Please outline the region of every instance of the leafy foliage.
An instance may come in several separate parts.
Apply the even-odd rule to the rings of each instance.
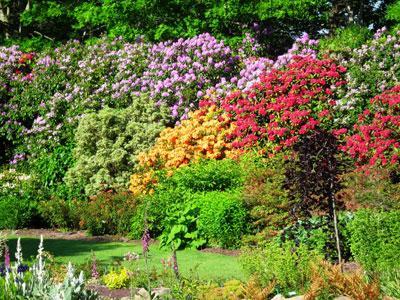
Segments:
[[[359,270],[347,272],[343,272],[340,265],[332,265],[325,261],[323,261],[318,264],[315,264],[312,269],[312,282],[305,296],[306,299],[314,299],[317,297],[332,297],[343,295],[349,295],[354,299],[368,299],[375,300],[380,299],[381,294],[379,284],[376,278],[369,281],[363,273],[363,270]]]
[[[239,192],[229,191],[223,192],[215,191],[202,194],[198,194],[193,197],[193,200],[200,208],[198,224],[198,228],[201,233],[207,240],[209,245],[213,245],[225,248],[235,248],[240,246],[242,236],[248,231],[247,224],[247,213],[241,201]]]
[[[396,210],[388,212],[376,212],[368,210],[361,210],[355,214],[354,220],[350,223],[350,232],[351,230],[350,242],[351,250],[354,258],[362,264],[366,270],[374,271],[396,270],[400,264],[398,253],[400,237],[400,213]]]
[[[312,265],[322,259],[317,252],[311,251],[305,246],[296,247],[291,243],[287,243],[280,245],[276,242],[268,242],[264,248],[256,249],[247,248],[241,259],[242,264],[246,272],[253,274],[259,278],[262,285],[264,286],[273,281],[276,283],[276,290],[285,292],[294,291],[300,293],[306,289],[311,279]]]
[[[79,212],[80,220],[80,226],[88,230],[90,234],[94,235],[117,234],[125,234],[129,232],[130,224],[132,216],[136,212],[137,201],[131,194],[126,192],[114,193],[111,191],[107,191],[91,197],[88,201],[79,203],[74,209]]]
[[[338,142],[334,135],[323,131],[320,131],[303,137],[294,145],[295,157],[288,161],[288,165],[286,169],[286,177],[285,188],[288,189],[290,198],[293,202],[292,211],[292,215],[297,218],[311,217],[313,213],[318,213],[327,216],[328,224],[330,231],[331,238],[330,249],[335,249],[334,242],[336,238],[336,246],[340,260],[339,235],[337,231],[337,220],[336,211],[343,206],[336,197],[336,193],[341,190],[342,186],[339,175],[343,172],[343,164],[338,157],[339,153]]]
[[[399,208],[400,200],[399,198],[400,192],[399,178],[395,170],[390,170],[390,168],[373,167],[366,170],[354,170],[354,171],[343,175],[343,190],[338,193],[338,196],[345,205],[347,210],[356,210],[361,207],[365,208],[369,208],[377,210],[394,210]]]
[[[81,119],[75,135],[76,142],[76,146],[74,150],[74,157],[76,161],[73,167],[69,169],[65,178],[66,182],[69,186],[80,185],[84,185],[86,195],[93,195],[100,191],[112,189],[126,188],[132,168],[134,168],[136,161],[136,155],[152,146],[159,133],[163,130],[168,114],[155,108],[154,103],[143,97],[135,100],[129,108],[122,110],[105,109],[96,114],[91,114],[87,115]]]
[[[166,226],[162,235],[161,236],[160,247],[169,248],[177,249],[192,248],[196,249],[201,247],[201,246],[205,245],[206,241],[201,235],[198,224],[200,209],[195,204],[189,203],[183,207],[174,214],[167,217]]]
[[[267,158],[258,156],[249,158],[247,157],[242,158],[245,165],[246,173],[242,196],[244,205],[249,212],[252,228],[262,242],[265,238],[269,238],[278,234],[282,228],[286,226],[289,220],[290,203],[288,193],[283,187],[285,180],[285,157],[282,153],[275,156]],[[251,237],[245,238],[250,241]]]

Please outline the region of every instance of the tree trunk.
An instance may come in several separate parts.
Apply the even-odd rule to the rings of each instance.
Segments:
[[[10,33],[9,29],[10,25],[10,9],[4,2],[0,1],[0,22],[4,25],[5,29],[5,37],[8,38],[10,37]]]
[[[340,239],[338,227],[338,223],[336,211],[336,205],[334,197],[333,196],[332,203],[333,219],[334,227],[335,239],[338,256],[338,263],[341,264],[342,262],[341,250],[340,243]]]

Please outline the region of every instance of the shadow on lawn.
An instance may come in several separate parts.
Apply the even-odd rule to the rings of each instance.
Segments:
[[[95,242],[91,241],[74,240],[54,239],[44,239],[44,250],[54,255],[55,259],[60,258],[64,260],[68,257],[81,257],[84,259],[90,257],[92,250],[96,253],[102,251],[110,251],[110,256],[105,259],[109,259],[118,258],[113,251],[121,247],[121,244],[98,241]],[[39,238],[21,237],[21,243],[24,260],[28,260],[32,257],[36,256],[39,243]],[[16,250],[17,238],[10,238],[8,241],[12,261],[14,258],[14,254]],[[102,257],[98,260],[101,261]]]

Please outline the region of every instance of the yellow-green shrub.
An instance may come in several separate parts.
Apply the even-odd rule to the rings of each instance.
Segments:
[[[109,273],[103,276],[103,281],[106,286],[110,289],[118,289],[123,288],[128,286],[130,278],[128,272],[127,268],[123,268],[118,272],[113,270]]]

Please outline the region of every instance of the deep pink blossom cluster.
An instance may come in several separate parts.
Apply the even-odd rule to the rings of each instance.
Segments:
[[[372,166],[377,165],[398,164],[400,153],[400,85],[395,87],[382,93],[371,100],[372,110],[365,110],[359,117],[358,123],[354,125],[354,134],[348,137],[346,143],[343,147],[343,150],[349,153],[357,161],[358,165],[363,166],[368,165]]]
[[[332,121],[333,117],[331,112],[336,103],[336,99],[331,87],[337,87],[345,84],[343,77],[346,69],[330,60],[319,60],[308,56],[295,58],[284,70],[273,69],[260,77],[260,81],[254,84],[251,89],[245,92],[233,92],[223,100],[222,107],[235,121],[236,126],[235,130],[230,138],[235,139],[234,146],[239,147],[251,146],[260,143],[275,145],[275,151],[292,145],[298,140],[299,136],[309,133],[319,127],[323,127]]]

